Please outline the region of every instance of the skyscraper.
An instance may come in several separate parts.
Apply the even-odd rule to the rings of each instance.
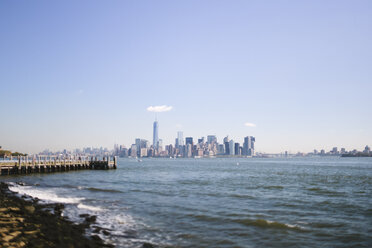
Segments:
[[[240,150],[240,144],[239,143],[235,143],[234,146],[234,154],[238,156],[240,156],[241,155]]]
[[[155,120],[153,124],[153,146],[156,150],[158,148],[159,138],[158,133],[159,125],[157,120]]]
[[[178,143],[178,145],[181,146],[185,145],[184,144],[183,133],[184,132],[180,131],[177,133]]]
[[[141,147],[141,139],[137,138],[136,140],[135,138],[135,142],[137,154],[138,157],[140,155]]]
[[[251,136],[248,136],[244,138],[243,151],[243,155],[248,156],[253,156],[254,154],[254,147],[255,137]]]
[[[207,139],[208,144],[212,144],[213,142],[217,143],[217,139],[215,135],[209,135],[208,134]]]
[[[235,141],[231,140],[228,142],[229,146],[229,155],[235,155],[234,146],[234,142]]]
[[[191,137],[186,137],[186,145],[191,144],[193,147],[193,138]]]

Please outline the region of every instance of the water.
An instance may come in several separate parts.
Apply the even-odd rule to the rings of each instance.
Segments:
[[[12,190],[34,196],[46,201],[66,203],[65,215],[75,221],[81,221],[78,214],[87,213],[98,215],[97,224],[111,230],[111,236],[101,236],[118,247],[139,247],[146,241],[160,246],[183,247],[372,247],[372,158],[337,158],[256,159],[145,159],[141,162],[129,159],[121,159],[117,170],[101,171],[85,171],[12,177],[1,177],[3,181],[24,181],[27,186],[13,185]]]

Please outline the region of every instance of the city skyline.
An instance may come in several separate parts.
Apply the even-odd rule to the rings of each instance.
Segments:
[[[4,39],[0,39],[0,104],[1,108],[0,127],[0,144],[5,148],[26,153],[35,153],[45,149],[60,150],[91,146],[111,147],[115,144],[130,144],[140,136],[152,142],[153,129],[149,128],[156,114],[160,123],[159,134],[164,144],[174,143],[178,131],[182,130],[185,137],[200,137],[213,134],[220,140],[227,135],[234,139],[250,135],[258,138],[257,151],[270,153],[311,151],[315,148],[329,150],[336,146],[348,149],[363,149],[372,139],[371,93],[372,63],[372,1],[313,1],[309,2],[287,1],[229,1],[141,1],[79,2],[0,1],[0,25]]]
[[[53,146],[45,147],[37,151],[31,152],[20,151],[22,152],[32,154],[36,154],[42,151],[65,151],[63,152],[70,151],[69,152],[82,150],[87,149],[98,149],[103,150],[107,153],[111,151],[111,147],[119,146],[119,145],[126,149],[126,147],[130,148],[134,146],[138,146],[138,142],[147,142],[147,147],[150,147],[150,143],[149,140],[152,140],[151,147],[165,146],[171,144],[177,145],[177,143],[181,137],[181,141],[180,145],[187,143],[186,139],[189,138],[199,140],[199,138],[203,139],[207,136],[207,142],[210,143],[210,139],[223,140],[224,144],[227,137],[231,141],[244,141],[244,144],[249,144],[244,140],[248,137],[252,137],[254,136],[240,137],[233,137],[228,134],[226,135],[218,136],[214,134],[207,134],[200,136],[186,135],[185,137],[183,131],[178,131],[174,137],[174,142],[167,143],[163,143],[163,139],[159,133],[159,122],[157,116],[153,123],[152,136],[150,137],[135,138],[134,143],[130,141],[128,142],[117,142],[112,144],[106,145],[97,144],[95,145],[89,145],[64,147],[60,147],[56,149],[50,148]],[[304,154],[318,152],[319,154],[324,153],[331,153],[335,149],[339,149],[346,151],[361,151],[370,144],[367,143],[359,147],[350,147],[342,145],[331,145],[328,147],[322,146],[314,147],[308,150],[282,150],[277,152],[265,151],[259,149],[257,153],[264,154],[286,154],[284,153],[293,154]],[[244,123],[245,126],[255,125],[252,123]],[[6,147],[10,150],[19,151],[19,150]],[[171,140],[173,139],[168,137],[164,140]],[[241,142],[237,142],[238,144]]]
[[[238,140],[230,139],[228,135],[224,137],[222,143],[219,143],[216,135],[206,135],[207,139],[203,136],[196,139],[193,137],[183,137],[183,131],[178,131],[174,144],[171,143],[163,145],[162,139],[159,138],[159,124],[156,117],[153,126],[153,142],[151,146],[148,140],[141,138],[136,138],[134,143],[130,145],[124,145],[114,144],[114,148],[112,151],[106,147],[95,148],[91,147],[76,148],[72,150],[55,151],[45,150],[38,154],[93,154],[101,156],[104,155],[119,155],[123,157],[184,157],[188,158],[195,157],[237,156],[240,157],[251,157],[256,156],[255,147],[256,138],[252,136],[248,136],[244,137],[242,147]],[[344,147],[333,147],[329,150],[315,148],[310,152],[299,151],[295,152],[289,151],[283,151],[279,153],[275,153],[257,152],[258,157],[266,157],[272,155],[285,157],[294,155],[298,156],[329,155],[341,155],[345,154],[354,155],[358,153],[370,154],[370,148],[367,144],[363,150],[353,149],[348,150]]]

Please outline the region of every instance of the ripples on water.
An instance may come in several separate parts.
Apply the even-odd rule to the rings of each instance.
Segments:
[[[303,158],[298,159],[144,159],[140,163],[135,160],[125,159],[119,160],[119,169],[115,171],[85,171],[27,176],[14,178],[5,177],[1,180],[26,182],[27,186],[14,185],[13,190],[32,195],[44,200],[68,203],[64,214],[79,222],[78,215],[82,213],[98,214],[98,225],[111,230],[111,237],[101,236],[119,247],[140,247],[143,242],[151,242],[161,246],[184,247],[372,247],[372,158]]]

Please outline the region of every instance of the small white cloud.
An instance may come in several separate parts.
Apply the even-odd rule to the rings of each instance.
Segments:
[[[243,124],[247,127],[256,127],[256,124],[247,122]]]
[[[172,106],[162,105],[160,106],[149,106],[147,109],[147,111],[152,112],[166,112],[172,110],[173,107]]]

